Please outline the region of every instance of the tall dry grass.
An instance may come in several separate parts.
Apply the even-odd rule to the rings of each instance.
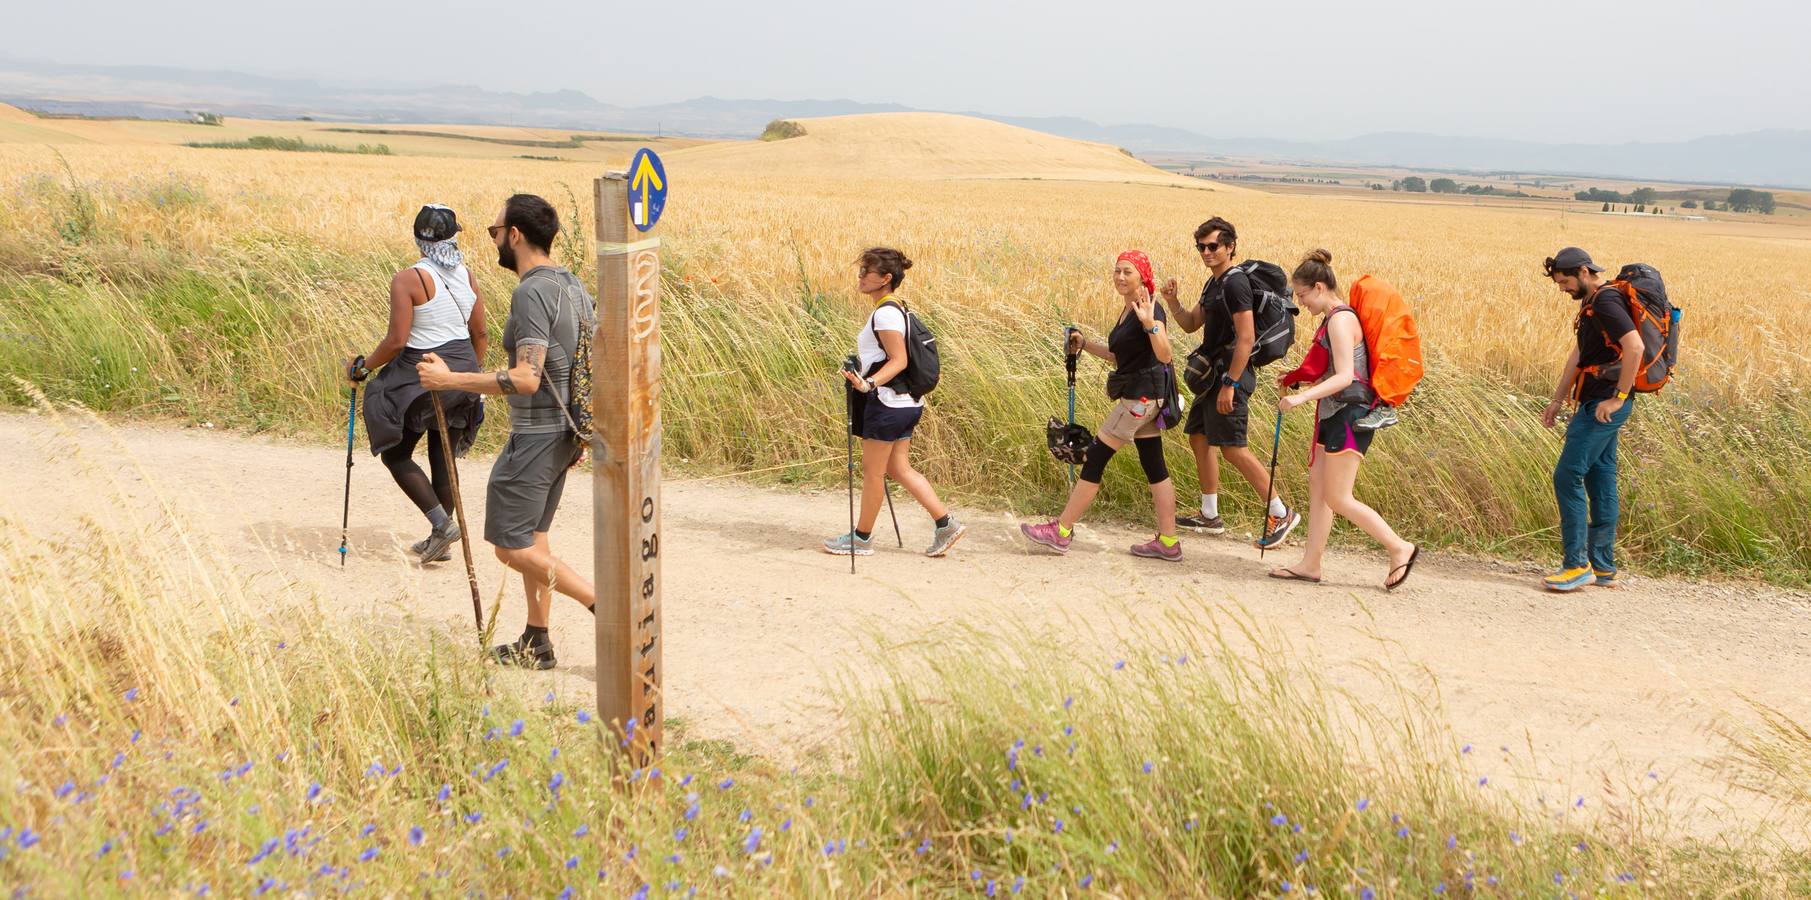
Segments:
[[[1718,890],[1776,897],[1811,878],[1811,858],[1755,840],[1703,845],[1675,835],[1641,797],[1559,814],[1526,810],[1471,772],[1436,716],[1414,703],[1389,711],[1351,706],[1287,667],[1283,653],[1237,654],[1225,637],[1178,618],[1126,660],[1079,660],[1052,638],[956,639],[943,648],[881,648],[882,677],[844,691],[854,751],[846,766],[783,770],[678,732],[656,772],[626,768],[613,735],[562,695],[530,693],[479,659],[471,640],[412,621],[354,627],[319,614],[313,598],[292,588],[255,590],[165,504],[139,505],[120,492],[113,516],[59,528],[29,527],[0,505],[0,779],[0,884],[18,896],[517,895],[554,896],[831,896],[921,894],[1176,896],[1424,896],[1432,893],[1697,895]],[[97,490],[78,453],[55,476]],[[80,413],[44,407],[49,429]],[[1276,637],[1253,631],[1238,638],[1274,649]]]
[[[1801,585],[1811,576],[1810,395],[1799,385],[1811,371],[1811,260],[1792,228],[1609,217],[1552,208],[1516,209],[1226,193],[1149,186],[1025,181],[859,181],[757,172],[687,176],[681,152],[665,234],[667,450],[690,465],[814,482],[839,476],[841,405],[833,373],[862,319],[850,277],[855,251],[873,242],[900,246],[917,261],[904,292],[942,338],[947,373],[915,446],[924,472],[961,499],[1054,511],[1066,484],[1042,448],[1041,420],[1065,408],[1057,336],[1066,322],[1104,331],[1115,313],[1106,268],[1119,249],[1140,246],[1191,295],[1204,276],[1190,243],[1193,225],[1215,213],[1240,225],[1242,254],[1289,263],[1310,247],[1328,247],[1345,278],[1372,271],[1397,284],[1416,305],[1431,371],[1398,427],[1382,433],[1361,478],[1360,493],[1417,540],[1550,561],[1558,550],[1549,472],[1560,438],[1534,421],[1569,344],[1570,303],[1539,275],[1539,260],[1564,243],[1586,246],[1602,261],[1645,260],[1661,268],[1686,316],[1682,373],[1663,395],[1641,398],[1625,443],[1624,551],[1640,569],[1689,573],[1732,572]],[[66,168],[44,148],[0,146],[0,298],[0,365],[95,407],[333,435],[344,405],[333,362],[370,346],[382,329],[383,284],[414,256],[403,229],[421,201],[448,201],[476,226],[513,190],[539,191],[588,227],[591,169],[563,164],[204,153],[176,148],[70,148]],[[511,286],[474,227],[465,243],[486,296],[501,313]],[[1107,515],[1149,515],[1140,480],[1112,472],[1101,500]],[[1288,422],[1281,461],[1284,490],[1300,500],[1307,421]],[[1257,527],[1258,500],[1234,477],[1226,506],[1236,526]],[[1094,422],[1105,408],[1099,369],[1084,370],[1079,417]],[[1256,397],[1254,434],[1267,432],[1271,387]],[[1193,470],[1181,441],[1170,442],[1172,471]],[[585,264],[582,242],[563,257]]]

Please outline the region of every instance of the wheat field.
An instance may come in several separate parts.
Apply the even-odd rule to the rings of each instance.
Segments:
[[[1191,297],[1205,276],[1192,247],[1192,227],[1213,214],[1239,225],[1241,255],[1290,265],[1311,247],[1329,248],[1344,280],[1370,271],[1396,284],[1414,305],[1429,357],[1429,375],[1398,426],[1380,437],[1359,489],[1392,519],[1429,540],[1499,555],[1547,558],[1556,544],[1549,472],[1559,438],[1534,422],[1568,348],[1571,302],[1540,275],[1540,260],[1564,244],[1582,245],[1607,266],[1640,259],[1660,267],[1684,316],[1685,354],[1674,386],[1639,401],[1625,465],[1625,544],[1641,565],[1664,571],[1727,571],[1797,584],[1811,567],[1811,492],[1797,475],[1811,468],[1811,403],[1799,385],[1811,370],[1811,232],[1785,225],[1601,216],[1573,205],[1516,209],[1266,194],[1160,173],[1112,149],[954,117],[904,115],[804,121],[806,136],[778,142],[698,146],[665,154],[673,185],[664,222],[667,448],[680,464],[809,482],[839,475],[841,401],[831,376],[860,322],[851,261],[863,245],[897,245],[917,262],[903,293],[941,336],[947,375],[916,445],[927,474],[965,500],[1047,511],[1065,490],[1062,472],[1042,450],[1041,421],[1065,406],[1057,334],[1066,322],[1103,332],[1115,313],[1107,272],[1118,251],[1138,246]],[[61,395],[105,409],[330,435],[339,410],[333,361],[367,348],[381,329],[387,275],[415,257],[405,229],[421,202],[447,202],[470,224],[464,241],[488,300],[501,310],[513,279],[492,264],[480,230],[512,191],[545,194],[571,225],[555,255],[588,269],[591,181],[604,165],[623,165],[634,144],[591,144],[606,163],[262,152],[120,142],[74,145],[0,144],[0,266],[4,266],[0,363]],[[1146,505],[1140,485],[1110,477],[1102,498],[1109,513],[1136,516]],[[1083,368],[1078,418],[1093,422],[1105,407],[1100,369]],[[1280,466],[1299,485],[1304,425],[1290,422]],[[1232,479],[1234,523],[1255,524],[1257,503]],[[1254,434],[1267,432],[1272,387],[1254,399]],[[1178,439],[1170,443],[1172,470],[1193,472]]]

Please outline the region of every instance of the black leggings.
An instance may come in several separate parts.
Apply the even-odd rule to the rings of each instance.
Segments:
[[[1141,465],[1149,483],[1154,485],[1166,481],[1170,477],[1164,457],[1161,436],[1136,438],[1134,442],[1140,458]],[[1085,459],[1079,479],[1099,485],[1106,466],[1116,451],[1096,438],[1087,450]]]
[[[406,496],[425,514],[437,505],[448,511],[453,507],[451,479],[445,463],[443,447],[437,430],[426,432],[431,475],[425,473],[411,458],[424,432],[404,429],[399,443],[383,452],[380,458]],[[429,399],[424,395],[418,402],[425,402]]]

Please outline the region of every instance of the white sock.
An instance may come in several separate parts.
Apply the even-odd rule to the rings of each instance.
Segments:
[[[1210,519],[1218,516],[1217,494],[1201,493],[1200,508],[1203,516]]]
[[[1286,515],[1288,510],[1281,499],[1277,497],[1272,497],[1270,501],[1269,512],[1272,517],[1281,518]]]

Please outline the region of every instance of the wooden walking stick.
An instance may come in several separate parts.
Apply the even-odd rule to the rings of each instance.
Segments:
[[[473,606],[476,626],[481,636],[484,628],[481,601],[460,490],[458,474],[453,449],[451,445],[439,392],[430,392],[443,454],[450,478],[457,522],[461,532],[461,542]]]

